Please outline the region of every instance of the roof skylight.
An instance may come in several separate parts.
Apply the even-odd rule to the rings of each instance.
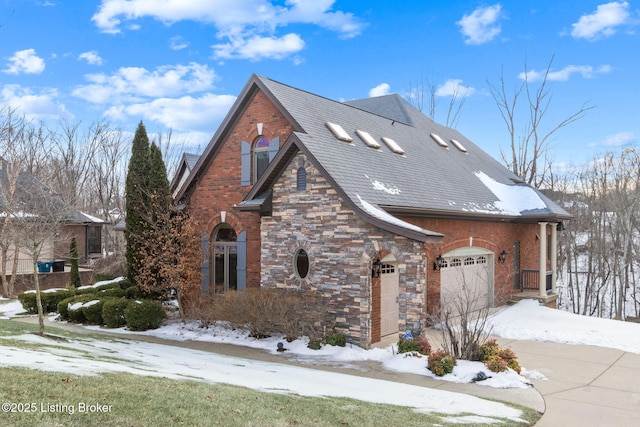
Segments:
[[[340,125],[330,122],[326,122],[326,126],[329,128],[336,138],[342,141],[347,142],[352,142],[353,140],[345,130]]]
[[[467,149],[458,141],[455,139],[451,139],[451,141],[457,149],[464,153],[467,153]]]
[[[434,133],[431,133],[430,135],[432,139],[442,147],[447,148],[448,146],[448,144],[438,135]]]
[[[356,129],[356,133],[368,147],[378,149],[381,147],[380,145],[368,132]]]
[[[390,148],[392,152],[402,155],[406,152],[392,139],[387,137],[382,137],[382,141]]]

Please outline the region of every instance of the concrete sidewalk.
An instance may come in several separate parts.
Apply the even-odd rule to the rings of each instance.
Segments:
[[[339,366],[320,361],[311,365],[289,357],[286,353],[273,354],[257,349],[235,345],[195,341],[175,341],[134,334],[124,336],[105,329],[97,332],[105,335],[213,352],[232,356],[278,363],[283,363],[359,376],[369,377],[456,392],[526,406],[544,414],[535,426],[550,427],[573,425],[580,426],[635,427],[640,425],[640,355],[603,347],[561,344],[545,342],[513,340],[497,338],[500,345],[514,350],[522,366],[531,371],[535,370],[545,375],[546,380],[532,380],[535,388],[525,389],[497,389],[474,384],[459,384],[416,375],[393,372],[383,369],[379,363],[372,361],[352,363],[347,366]],[[87,333],[87,329],[71,324],[53,324],[48,322],[47,326]],[[33,317],[14,318],[14,320],[37,323],[37,318]]]

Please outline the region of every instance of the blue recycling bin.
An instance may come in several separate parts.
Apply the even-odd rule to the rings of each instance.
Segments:
[[[42,262],[38,261],[37,264],[38,272],[41,273],[50,273],[53,263],[51,262]]]

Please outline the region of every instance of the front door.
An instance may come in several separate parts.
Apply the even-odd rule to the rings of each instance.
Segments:
[[[381,269],[381,336],[393,334],[398,332],[399,306],[398,302],[399,290],[399,278],[396,264],[386,263],[383,262]]]

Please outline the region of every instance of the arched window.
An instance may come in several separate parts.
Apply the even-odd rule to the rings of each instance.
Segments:
[[[296,189],[298,191],[302,191],[306,190],[306,179],[307,175],[306,171],[304,167],[300,167],[297,169],[296,184],[297,182]]]
[[[252,154],[253,168],[252,175],[254,183],[258,181],[266,169],[270,161],[269,156],[270,143],[268,139],[264,136],[259,136],[254,142],[252,149]]]
[[[237,290],[237,271],[238,249],[237,238],[235,230],[228,224],[221,224],[214,232],[212,242],[213,246],[212,257],[214,293],[223,293],[228,290]]]

